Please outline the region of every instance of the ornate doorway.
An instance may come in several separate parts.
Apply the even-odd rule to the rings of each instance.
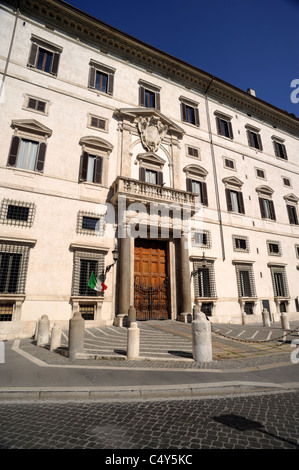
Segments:
[[[168,289],[167,266],[167,245],[166,241],[142,239],[137,238],[135,241],[134,264],[134,301],[136,312],[136,320],[163,319],[168,319]]]

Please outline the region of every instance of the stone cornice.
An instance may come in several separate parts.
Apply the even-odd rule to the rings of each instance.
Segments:
[[[165,77],[173,79],[199,93],[205,93],[209,86],[209,95],[217,99],[280,128],[299,136],[299,119],[295,116],[284,111],[242,90],[235,87],[216,77],[153,47],[135,38],[112,27],[68,4],[61,0],[5,0],[5,3],[17,9],[18,2],[21,14],[38,19],[49,27],[54,27],[58,31],[65,32],[75,39],[79,39],[83,42],[98,48],[105,53],[110,53],[151,70]]]

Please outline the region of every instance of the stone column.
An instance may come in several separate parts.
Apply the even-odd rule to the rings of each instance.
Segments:
[[[51,337],[50,350],[53,351],[54,351],[61,346],[61,327],[59,324],[55,324],[52,329],[51,333]]]
[[[137,322],[131,322],[131,324],[127,331],[127,359],[130,360],[134,359],[138,359],[139,355],[140,332],[140,331],[138,327]]]
[[[49,330],[50,326],[50,322],[47,315],[42,315],[38,325],[37,344],[37,346],[48,344],[49,340],[50,331]]]
[[[84,326],[85,322],[81,315],[81,314],[78,310],[69,321],[69,360],[75,360],[78,353],[84,353]]]
[[[188,322],[188,315],[191,315],[191,290],[190,271],[189,254],[188,245],[188,241],[186,236],[182,234],[180,241],[180,284],[179,289],[181,293],[181,311],[178,317],[178,321]]]
[[[269,327],[271,326],[269,314],[268,310],[265,307],[262,312],[263,324],[264,327]]]
[[[210,322],[206,318],[205,314],[203,312],[199,312],[197,306],[194,307],[195,320],[192,321],[192,339],[193,359],[197,362],[212,362],[212,347],[211,326]]]
[[[126,234],[125,238],[121,238],[119,262],[119,305],[118,314],[114,321],[114,326],[123,326],[124,317],[128,315],[128,312],[130,304],[130,278],[131,274],[130,265],[130,253],[131,241],[126,229],[125,234]]]

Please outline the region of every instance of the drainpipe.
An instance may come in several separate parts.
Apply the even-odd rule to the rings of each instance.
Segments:
[[[218,182],[216,165],[214,149],[212,134],[210,117],[208,101],[208,92],[211,85],[215,77],[213,76],[205,92],[205,100],[207,120],[208,125],[209,139],[211,151],[213,170],[214,183],[216,196],[216,202],[218,218],[220,230],[221,247],[222,251],[222,256],[223,262],[225,259],[225,252],[224,239],[222,219],[220,202]]]
[[[1,102],[1,98],[4,87],[4,82],[7,75],[7,72],[11,54],[13,44],[14,40],[17,23],[19,16],[20,11],[19,6],[20,6],[20,2],[18,0],[16,14],[13,30],[10,45],[7,58],[5,67],[2,80],[0,87],[0,104]]]

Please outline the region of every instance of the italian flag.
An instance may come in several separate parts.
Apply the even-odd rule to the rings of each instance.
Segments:
[[[93,271],[91,277],[89,281],[88,285],[91,289],[102,292],[107,289],[107,286],[102,282],[101,284],[100,282],[97,278]]]

